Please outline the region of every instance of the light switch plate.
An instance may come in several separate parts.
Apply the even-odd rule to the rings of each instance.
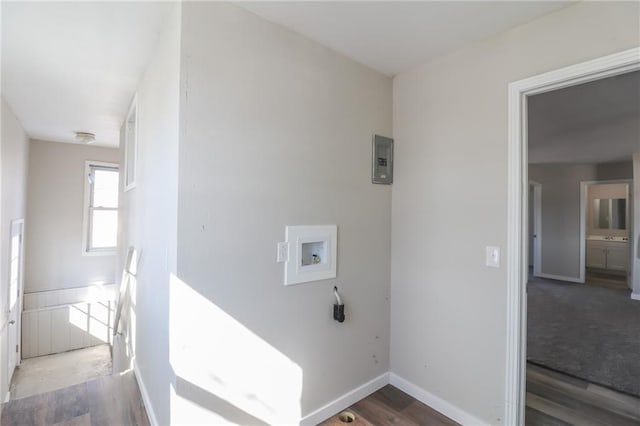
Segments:
[[[486,249],[486,266],[498,268],[500,265],[500,248],[495,246],[487,246]]]
[[[289,259],[289,243],[285,241],[286,242],[278,242],[277,247],[277,262],[280,263],[287,262]]]

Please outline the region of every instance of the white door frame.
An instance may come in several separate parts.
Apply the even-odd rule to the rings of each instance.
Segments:
[[[640,70],[640,48],[631,49],[510,83],[508,87],[508,186],[507,251],[507,317],[505,406],[504,425],[524,425],[526,381],[526,287],[528,268],[527,250],[528,240],[527,205],[528,201],[527,114],[527,96],[538,94],[633,71]]]
[[[533,276],[541,276],[542,246],[542,207],[541,203],[542,197],[542,184],[532,180],[529,180],[529,185],[533,187],[533,217],[528,219],[533,219],[533,232],[534,236],[533,243]]]
[[[15,319],[12,319],[11,312],[11,279],[12,269],[10,264],[8,272],[9,286],[7,290],[7,299],[9,303],[7,337],[9,337],[11,327],[15,327],[15,331],[17,351],[12,342],[7,342],[7,365],[3,366],[7,371],[7,376],[8,384],[10,384],[15,367],[21,363],[21,321],[24,279],[24,234],[25,230],[24,223],[24,219],[11,220],[10,229],[9,255],[11,260],[15,254],[13,251],[13,243],[14,233],[19,232],[20,237],[18,258],[17,273],[17,297],[15,307]]]

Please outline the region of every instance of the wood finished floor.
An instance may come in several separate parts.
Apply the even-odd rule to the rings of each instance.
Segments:
[[[10,401],[1,406],[0,422],[2,426],[105,426],[149,426],[149,422],[133,372],[129,371],[121,375],[106,376],[83,383],[50,392]]]
[[[624,394],[537,366],[529,364],[527,370],[526,426],[640,426],[640,399]],[[350,424],[355,426],[422,425],[436,426],[445,425],[456,425],[457,423],[394,387],[388,385],[343,411],[354,413],[355,419]],[[333,426],[346,425],[339,419],[339,413],[319,425],[322,426]]]
[[[130,371],[122,375],[106,376],[87,382],[51,392],[11,401],[1,406],[0,424],[4,426],[96,426],[129,425],[150,426],[134,374]],[[623,394],[559,373],[529,364],[527,370],[527,389],[526,426],[564,426],[569,425],[592,426],[640,426],[640,399]],[[388,385],[346,409],[356,417],[351,424],[355,426],[420,425],[444,426],[458,424],[391,385]],[[336,426],[345,424],[337,414],[321,424],[321,426]]]
[[[528,363],[527,367],[526,426],[564,426],[568,425],[593,426],[640,426],[640,399],[624,394],[560,373]]]
[[[610,288],[627,290],[629,289],[626,276],[613,274],[609,274],[597,271],[587,270],[585,276],[585,284],[597,286]]]
[[[437,426],[452,425],[459,425],[457,423],[391,385],[388,385],[353,405],[344,411],[353,413],[355,417],[354,421],[347,424],[355,426],[376,426],[399,425],[406,426],[429,425]],[[319,425],[321,426],[342,426],[346,424],[340,420],[339,413]]]

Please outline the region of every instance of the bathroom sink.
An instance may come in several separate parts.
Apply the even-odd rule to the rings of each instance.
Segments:
[[[627,242],[629,237],[613,236],[592,235],[587,238],[588,240],[599,241],[610,241],[623,242]]]

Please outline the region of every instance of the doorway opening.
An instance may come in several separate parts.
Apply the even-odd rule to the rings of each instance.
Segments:
[[[580,215],[583,225],[581,229],[581,239],[584,243],[582,254],[582,269],[585,283],[591,285],[598,285],[618,289],[633,289],[632,278],[633,251],[630,246],[632,232],[634,224],[632,211],[633,201],[632,197],[633,179],[617,180],[586,181],[581,183],[581,210]]]
[[[9,265],[9,292],[8,296],[9,306],[8,327],[7,356],[7,377],[11,378],[21,358],[20,354],[21,322],[20,313],[22,309],[23,276],[24,254],[24,219],[18,219],[11,222],[10,230]]]
[[[510,254],[507,266],[508,281],[507,292],[507,310],[508,314],[507,329],[505,419],[505,424],[524,424],[526,403],[527,315],[527,285],[529,273],[528,262],[528,163],[527,100],[531,96],[631,72],[640,70],[640,49],[636,48],[519,81],[509,84],[509,188],[508,211],[508,250]],[[634,247],[632,272],[638,259],[636,244],[632,244]],[[635,290],[638,277],[632,273],[632,282]],[[638,240],[637,230],[633,230],[633,241]]]

